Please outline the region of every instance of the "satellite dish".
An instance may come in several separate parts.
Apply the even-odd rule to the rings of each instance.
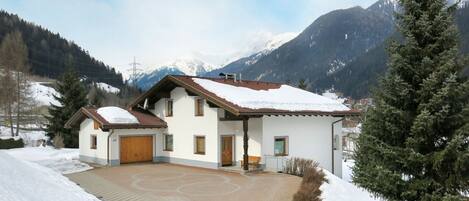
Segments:
[[[144,105],[143,107],[146,111],[148,108],[148,98],[146,98],[144,102]]]

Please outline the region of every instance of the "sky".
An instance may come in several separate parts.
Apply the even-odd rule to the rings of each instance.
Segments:
[[[245,54],[252,45],[275,35],[287,32],[299,33],[309,25],[318,17],[333,10],[359,6],[366,8],[377,0],[0,0],[0,9],[17,14],[22,18],[46,28],[68,39],[73,41],[86,50],[94,57],[126,74],[135,55],[142,68],[151,68],[178,58],[186,58],[195,57],[219,66],[229,58]]]

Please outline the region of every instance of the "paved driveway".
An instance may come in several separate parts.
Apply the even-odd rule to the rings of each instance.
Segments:
[[[298,189],[301,179],[297,177],[288,175],[272,173],[261,173],[249,175],[244,175],[216,170],[211,170],[167,164],[135,164],[133,165],[124,165],[117,167],[112,167],[100,168],[84,172],[66,175],[72,180],[78,184],[87,191],[104,200],[165,200],[185,201],[189,200],[196,201],[232,201],[236,200],[249,201],[253,200],[270,201],[291,200],[293,195]]]

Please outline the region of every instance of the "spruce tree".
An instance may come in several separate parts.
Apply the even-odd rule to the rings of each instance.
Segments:
[[[70,67],[60,78],[56,83],[55,90],[60,94],[54,97],[61,105],[51,105],[49,108],[49,116],[46,117],[49,122],[46,129],[47,135],[51,138],[49,139],[54,139],[55,135],[62,135],[65,147],[72,148],[78,148],[78,131],[75,129],[68,129],[64,128],[64,124],[69,120],[72,115],[82,107],[87,105],[86,93],[85,89],[80,80],[77,74]]]
[[[460,74],[465,65],[458,52],[458,34],[452,18],[456,6],[447,6],[446,0],[400,0],[402,12],[397,14],[398,28],[403,37],[403,42],[391,42],[388,49],[390,57],[388,72],[380,82],[378,90],[373,91],[375,106],[367,112],[362,132],[358,140],[358,147],[354,157],[356,161],[353,171],[353,181],[360,186],[366,188],[380,197],[393,200],[467,200],[461,195],[469,192],[469,82]]]

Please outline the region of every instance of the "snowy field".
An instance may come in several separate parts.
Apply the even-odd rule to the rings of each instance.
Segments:
[[[53,200],[70,201],[97,201],[98,199],[92,195],[87,193],[77,185],[69,180],[58,172],[33,162],[25,161],[8,154],[9,151],[0,150],[0,201],[29,201],[33,200],[38,201],[49,201]],[[25,148],[26,150],[22,155],[20,150],[13,150],[13,153],[24,158],[33,157],[31,156],[25,156],[24,154],[31,153],[37,155],[31,148]],[[51,157],[53,155],[46,155],[41,156],[44,158]],[[72,153],[68,152],[65,155]]]
[[[51,169],[59,173],[63,174],[67,174],[84,171],[85,171],[93,168],[88,165],[83,163],[78,160],[79,156],[79,149],[55,149],[51,147],[27,147],[23,148],[19,148],[15,149],[4,150],[4,152],[18,159],[23,160],[30,162],[36,163],[43,166]]]
[[[382,201],[378,198],[374,198],[372,194],[365,190],[356,186],[352,183],[348,182],[351,177],[351,170],[352,169],[348,168],[347,172],[343,172],[343,177],[342,179],[325,170],[324,171],[329,182],[322,184],[320,188],[323,193],[321,194],[325,201]],[[345,161],[342,165],[346,165]],[[347,168],[342,168],[345,169]]]

